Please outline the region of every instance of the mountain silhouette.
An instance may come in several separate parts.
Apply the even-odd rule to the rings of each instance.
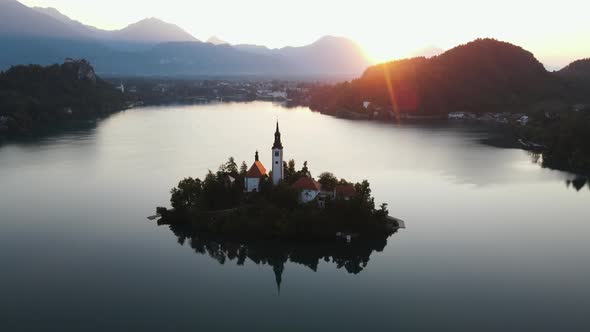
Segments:
[[[101,30],[69,18],[53,8],[30,8],[14,0],[0,0],[0,48],[0,71],[14,65],[25,64],[48,65],[61,62],[66,58],[86,58],[94,64],[97,72],[104,75],[131,75],[135,76],[152,75],[174,76],[225,75],[238,76],[242,75],[289,76],[333,76],[352,77],[361,73],[370,64],[358,46],[347,38],[325,37],[310,45],[298,47],[287,47],[280,49],[269,49],[265,47],[240,45],[232,46],[218,39],[209,39],[215,43],[203,43],[177,26],[154,18],[145,19],[119,30]]]
[[[567,95],[566,87],[560,78],[547,71],[532,53],[512,44],[491,39],[480,39],[456,47],[439,55],[429,58],[421,57],[394,61],[369,67],[360,78],[351,82],[317,90],[311,101],[312,107],[328,113],[349,108],[353,105],[361,105],[365,100],[397,113],[420,113],[437,114],[453,111],[485,112],[499,109],[521,111],[533,103],[549,99],[560,99]]]
[[[205,42],[210,43],[216,45],[224,45],[228,44],[229,46],[229,43],[221,39],[216,36],[212,36]]]

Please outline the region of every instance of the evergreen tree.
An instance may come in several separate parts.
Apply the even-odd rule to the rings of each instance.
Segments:
[[[248,167],[245,161],[244,160],[241,164],[240,169],[240,175],[243,177],[245,177],[248,171]]]
[[[322,186],[322,190],[329,191],[333,191],[338,184],[338,180],[334,175],[334,174],[329,172],[325,172],[321,174],[320,175],[318,181],[321,185]]]

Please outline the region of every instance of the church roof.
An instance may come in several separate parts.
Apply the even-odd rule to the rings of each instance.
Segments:
[[[281,141],[281,134],[279,129],[279,125],[278,120],[276,124],[275,139],[272,148],[273,149],[281,149],[282,151],[283,147]]]
[[[335,194],[337,197],[348,198],[352,197],[356,195],[356,191],[354,185],[350,184],[345,184],[347,185],[337,185],[335,188]]]
[[[301,177],[300,179],[295,182],[292,186],[294,189],[299,190],[308,190],[319,191],[321,190],[321,186],[318,182],[313,179],[309,177]]]
[[[251,178],[260,178],[266,176],[266,170],[265,168],[260,161],[256,160],[251,167],[247,173],[246,177]]]

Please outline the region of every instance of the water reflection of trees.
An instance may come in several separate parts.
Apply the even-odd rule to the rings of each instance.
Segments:
[[[582,190],[586,185],[590,190],[590,177],[578,175],[572,179],[566,179],[566,185],[568,188],[572,188],[578,191]],[[531,161],[535,164],[541,165],[543,167],[551,167],[546,164],[543,158],[543,154],[538,152],[528,151]]]
[[[295,263],[308,267],[313,271],[317,271],[320,261],[331,262],[348,273],[357,274],[367,267],[371,255],[374,251],[381,252],[387,244],[387,237],[379,238],[358,238],[349,243],[342,239],[335,239],[331,241],[313,242],[287,241],[278,241],[259,239],[240,239],[223,235],[197,232],[189,225],[180,224],[169,226],[173,233],[177,236],[179,244],[183,245],[187,243],[196,253],[209,256],[221,264],[231,261],[239,265],[244,265],[247,259],[259,265],[268,265],[272,267],[274,272],[278,289],[280,289],[284,267],[287,262]]]
[[[572,188],[578,191],[582,190],[587,184],[589,190],[590,188],[590,179],[587,177],[582,176],[578,176],[573,179],[569,180],[566,181],[566,185],[568,188]]]

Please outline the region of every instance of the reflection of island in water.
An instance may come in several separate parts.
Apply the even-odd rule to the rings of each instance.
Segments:
[[[278,290],[280,290],[285,263],[290,262],[300,264],[308,267],[315,272],[321,260],[335,263],[338,269],[344,268],[348,273],[358,274],[367,266],[371,255],[374,251],[381,252],[387,244],[387,237],[379,238],[355,238],[349,243],[344,239],[336,239],[329,241],[314,241],[310,242],[255,239],[241,239],[220,234],[200,233],[193,229],[190,225],[182,224],[169,225],[173,233],[177,236],[179,244],[183,245],[187,242],[195,252],[204,255],[208,255],[223,265],[228,261],[235,261],[237,265],[243,265],[248,258],[257,265],[268,265],[272,267],[275,274]]]

